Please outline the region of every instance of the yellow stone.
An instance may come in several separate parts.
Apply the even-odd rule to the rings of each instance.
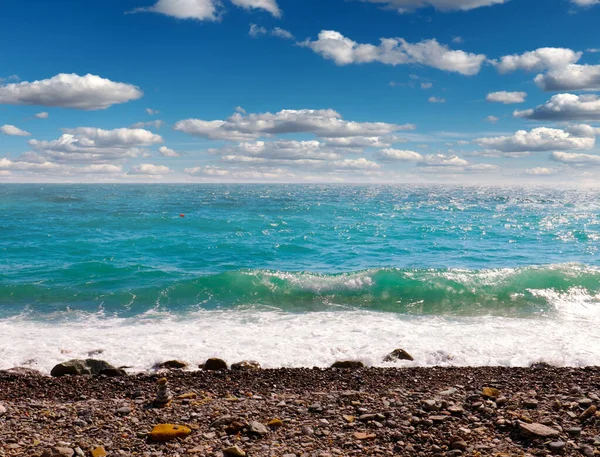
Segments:
[[[164,442],[172,440],[178,438],[186,438],[192,431],[191,429],[185,426],[180,425],[166,424],[161,424],[154,427],[149,436],[153,441]]]
[[[91,450],[91,453],[92,457],[103,457],[107,455],[107,454],[103,446],[99,446]]]
[[[356,419],[355,416],[349,415],[343,415],[344,420],[348,423],[352,423],[355,422]]]
[[[283,426],[283,422],[279,419],[277,418],[271,419],[268,423],[269,426],[278,427]]]
[[[482,391],[482,396],[490,398],[496,398],[499,396],[500,392],[498,389],[490,387],[484,387]]]
[[[362,432],[355,432],[353,435],[355,439],[360,440],[369,440],[377,438],[375,434],[370,434]]]
[[[186,399],[193,399],[197,398],[198,395],[194,392],[187,392],[189,393],[182,394],[176,397],[176,398],[181,400]]]

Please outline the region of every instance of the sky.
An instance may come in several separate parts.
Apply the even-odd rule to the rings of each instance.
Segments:
[[[3,0],[0,21],[0,182],[122,182],[207,183],[211,182],[356,183],[407,183],[599,185],[600,149],[595,140],[600,133],[600,0]]]

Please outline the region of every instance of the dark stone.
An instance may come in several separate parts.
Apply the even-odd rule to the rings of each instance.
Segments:
[[[260,370],[261,366],[259,362],[253,361],[240,361],[242,362],[235,363],[231,365],[231,369],[233,370],[240,371],[251,371]]]
[[[51,376],[58,377],[68,375],[74,375],[78,376],[85,375],[100,375],[103,370],[116,370],[118,369],[103,360],[88,359],[84,360],[74,359],[56,365],[51,371]]]
[[[157,368],[162,369],[170,369],[168,370],[177,369],[183,369],[187,368],[188,364],[185,362],[177,360],[171,360],[163,362],[157,365]]]
[[[227,364],[224,360],[216,358],[211,358],[207,360],[203,366],[204,370],[214,371],[218,371],[225,370],[229,369]]]
[[[413,361],[414,359],[409,353],[402,349],[397,349],[392,352],[386,356],[384,357],[383,361],[386,362],[392,362],[400,360],[404,360]]]
[[[363,362],[359,361],[337,361],[330,367],[334,368],[345,369],[356,369],[363,368],[364,366]]]

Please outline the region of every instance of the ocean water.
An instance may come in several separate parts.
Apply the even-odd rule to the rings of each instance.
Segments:
[[[176,357],[196,364],[216,355],[231,362],[255,358],[265,367],[326,366],[339,359],[359,359],[374,366],[483,365],[525,366],[537,361],[574,366],[600,365],[600,190],[431,186],[255,185],[38,185],[0,185],[0,369],[26,365],[47,372],[57,362],[102,350],[97,357],[138,370],[148,369],[157,362]],[[399,346],[415,356],[415,362],[382,363],[382,357]]]

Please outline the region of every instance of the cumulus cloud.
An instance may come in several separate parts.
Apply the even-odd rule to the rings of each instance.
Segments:
[[[173,171],[170,168],[166,166],[150,164],[143,164],[132,166],[128,174],[141,175],[150,175],[154,176],[159,175],[164,175]]]
[[[491,61],[500,73],[506,73],[513,72],[517,70],[532,71],[541,71],[563,67],[576,62],[580,59],[583,53],[574,51],[567,48],[559,48],[545,47],[519,54],[508,55],[500,58],[498,61]]]
[[[180,154],[173,150],[164,146],[160,146],[162,147],[159,147],[158,152],[164,157],[178,157],[181,155]]]
[[[434,39],[426,40],[416,43],[410,43],[402,38],[381,38],[379,45],[365,44],[360,44],[344,36],[340,32],[329,30],[322,30],[315,41],[307,40],[300,45],[310,48],[316,53],[327,59],[333,60],[337,65],[345,65],[377,62],[389,65],[418,64],[427,66],[446,71],[459,73],[465,75],[474,75],[479,73],[481,66],[486,60],[486,55],[470,53],[460,50],[452,50]]]
[[[255,38],[262,35],[266,35],[268,31],[267,30],[264,26],[260,26],[256,24],[250,24],[250,28],[248,33],[250,36]]]
[[[272,35],[280,38],[285,39],[294,40],[294,35],[290,32],[287,30],[283,29],[279,27],[275,27],[271,32]]]
[[[132,12],[151,12],[161,14],[179,19],[190,19],[202,21],[215,21],[219,20],[222,14],[222,3],[217,0],[158,0],[158,2],[152,6],[144,8],[137,8]],[[276,17],[281,17],[281,12],[275,0],[229,0],[235,5],[247,9],[261,9],[269,12]]]
[[[49,117],[49,113],[47,112],[41,112],[36,114],[33,116],[39,119],[47,119]]]
[[[485,99],[489,102],[494,102],[498,103],[509,104],[524,103],[527,96],[527,92],[514,92],[500,91],[498,92],[489,93]]]
[[[556,151],[551,154],[550,158],[555,161],[567,164],[576,165],[600,165],[600,156],[596,155],[587,154],[579,153],[569,153],[560,151]]]
[[[137,157],[147,152],[144,148],[153,145],[163,143],[162,137],[144,129],[129,129],[125,128],[110,130],[106,130],[90,127],[81,127],[74,129],[63,129],[63,134],[58,140],[48,141],[30,140],[29,145],[39,153],[56,161],[75,162],[102,162]]]
[[[261,113],[253,114],[235,113],[226,120],[218,120],[208,121],[196,119],[189,119],[180,121],[175,124],[174,130],[213,140],[246,141],[279,134],[297,133],[311,133],[323,137],[384,136],[397,131],[415,129],[414,124],[400,125],[378,122],[355,122],[343,120],[341,115],[333,110],[283,110],[276,113]]]
[[[5,170],[28,171],[38,172],[41,171],[54,171],[60,169],[60,165],[53,163],[49,161],[41,162],[13,161],[7,158],[0,158],[0,169]]]
[[[137,87],[130,84],[116,82],[94,75],[88,74],[84,76],[73,74],[60,74],[48,79],[30,82],[11,83],[0,87],[0,104],[19,105],[36,105],[72,108],[86,110],[95,110],[106,109],[113,105],[141,98],[143,94]]]
[[[564,149],[589,149],[595,146],[595,136],[579,136],[581,130],[576,130],[572,132],[566,130],[541,127],[530,131],[520,130],[511,136],[490,137],[475,139],[474,142],[480,146],[489,150],[507,153],[550,151]]]
[[[419,153],[414,151],[408,150],[401,150],[389,148],[385,148],[376,152],[376,156],[377,160],[384,162],[396,161],[409,162],[420,162],[424,160],[424,157]]]
[[[360,1],[378,4],[390,9],[393,9],[401,13],[411,12],[420,8],[432,7],[441,11],[455,11],[457,10],[466,11],[482,7],[485,7],[508,2],[510,0],[362,0]],[[572,0],[575,1],[596,1],[594,0]]]
[[[255,159],[287,160],[294,161],[310,159],[313,160],[333,160],[341,158],[340,154],[327,147],[323,144],[316,140],[308,141],[281,140],[266,142],[262,141],[248,142],[244,142],[234,146],[225,147],[218,150],[213,149],[209,152],[222,155],[225,162],[248,162],[252,161],[257,162]]]
[[[421,83],[421,89],[427,90],[433,87],[433,84],[429,82],[423,82],[425,83]]]
[[[542,90],[549,91],[589,90],[600,90],[600,65],[584,65],[573,64],[554,69],[544,74],[537,75],[534,79],[536,83]]]
[[[187,168],[183,171],[190,176],[198,176],[215,179],[233,179],[237,181],[242,180],[274,180],[288,178],[293,178],[295,175],[287,169],[265,167],[246,169],[229,169],[213,166],[206,166],[204,167],[197,167]]]
[[[535,120],[568,121],[600,121],[600,96],[589,94],[584,95],[566,94],[555,94],[550,100],[534,109],[530,109],[521,111],[515,111],[513,116]]]
[[[3,134],[11,136],[28,136],[32,135],[29,132],[22,130],[15,126],[6,124],[7,125],[0,126],[0,134]]]
[[[491,115],[490,115],[483,119],[487,122],[493,123],[497,123],[499,120],[499,118],[495,116]]]
[[[600,0],[570,0],[571,2],[572,3],[578,6],[585,7],[587,7],[600,4]]]
[[[555,170],[550,168],[544,167],[537,167],[533,168],[524,170],[524,173],[528,175],[541,176],[546,176],[551,175],[555,173]]]
[[[146,108],[146,113],[149,115],[156,115],[160,113],[160,111],[159,110],[155,110],[150,108]]]

